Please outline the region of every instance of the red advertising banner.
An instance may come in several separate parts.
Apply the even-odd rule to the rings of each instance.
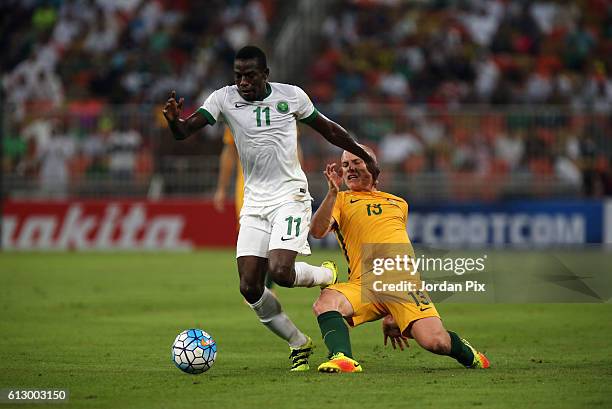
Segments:
[[[234,246],[236,241],[236,224],[234,207],[228,203],[224,212],[220,213],[214,209],[211,201],[201,200],[173,200],[151,201],[124,200],[46,201],[18,201],[11,200],[3,202],[2,227],[2,248],[12,250],[188,250],[194,248],[212,246]]]

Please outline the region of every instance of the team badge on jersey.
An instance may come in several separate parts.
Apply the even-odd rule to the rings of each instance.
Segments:
[[[289,110],[289,106],[288,102],[284,101],[279,101],[276,106],[277,111],[280,113],[287,113]]]

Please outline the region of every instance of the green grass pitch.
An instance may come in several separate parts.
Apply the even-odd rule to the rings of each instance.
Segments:
[[[261,326],[239,295],[233,250],[186,253],[112,253],[73,254],[0,253],[0,388],[69,388],[70,402],[52,407],[87,408],[324,408],[608,408],[612,407],[612,304],[473,305],[440,303],[438,307],[447,328],[455,330],[489,355],[493,367],[489,371],[462,369],[453,359],[432,355],[411,342],[410,350],[402,352],[383,347],[380,323],[369,323],[351,331],[354,352],[366,370],[361,374],[288,373],[288,346]],[[209,372],[195,376],[181,373],[170,360],[170,344],[181,330],[197,326],[209,332],[218,343],[218,360]],[[298,326],[315,340],[317,348],[311,364],[316,367],[327,355],[310,308],[318,293],[318,289],[278,289],[285,310]],[[318,251],[309,260],[316,264],[329,257],[341,262],[341,253]],[[42,404],[18,404],[15,408],[41,408]]]

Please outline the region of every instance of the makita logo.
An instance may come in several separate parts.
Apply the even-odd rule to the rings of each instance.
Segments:
[[[99,209],[89,209],[80,204],[71,204],[63,209],[22,215],[14,214],[5,215],[2,220],[2,249],[29,250],[144,250],[186,250],[192,248],[192,242],[183,238],[185,219],[179,214],[148,215],[146,206],[142,204],[121,205],[110,203]]]

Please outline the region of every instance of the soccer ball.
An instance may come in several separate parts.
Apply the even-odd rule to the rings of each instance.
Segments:
[[[176,366],[185,373],[194,374],[200,374],[209,370],[215,361],[217,352],[217,347],[215,342],[209,334],[200,329],[189,329],[180,333],[176,338],[172,347],[172,360]]]

